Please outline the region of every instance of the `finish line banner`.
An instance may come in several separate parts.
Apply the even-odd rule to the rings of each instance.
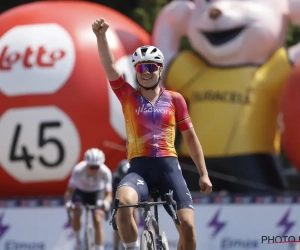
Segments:
[[[195,214],[195,228],[197,236],[197,249],[216,250],[300,250],[299,240],[300,232],[300,206],[299,199],[278,203],[278,200],[271,200],[264,197],[247,202],[231,202],[234,200],[219,198],[221,199],[211,199],[207,203],[196,199],[194,208]],[[74,236],[72,230],[67,222],[67,214],[60,199],[33,199],[29,200],[0,200],[0,250],[74,250],[75,244]],[[159,222],[161,229],[165,231],[168,237],[170,249],[177,250],[178,233],[175,228],[174,223],[162,207],[159,207]],[[105,250],[112,250],[113,230],[108,221],[104,221],[105,239]]]

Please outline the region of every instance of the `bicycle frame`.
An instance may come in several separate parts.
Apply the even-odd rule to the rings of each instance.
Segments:
[[[85,209],[85,228],[85,241],[87,250],[92,250],[93,241],[92,238],[92,227],[93,227],[91,222],[90,221],[90,216],[89,216],[91,211],[96,208],[96,206],[84,205]]]
[[[176,203],[173,199],[173,192],[166,193],[164,196],[166,201],[157,202],[159,195],[157,190],[151,191],[151,196],[154,200],[154,202],[140,202],[136,204],[123,205],[119,205],[119,201],[116,197],[112,208],[112,213],[110,223],[113,227],[114,230],[118,230],[115,220],[115,215],[118,209],[118,208],[133,207],[137,208],[142,207],[144,210],[145,229],[150,233],[155,243],[154,246],[155,250],[162,250],[162,237],[160,234],[158,219],[158,205],[162,205],[167,204],[171,210],[173,215],[173,219],[177,225],[181,224],[178,217],[176,210]],[[151,211],[151,206],[154,206],[154,217]]]
[[[153,214],[151,212],[150,207],[148,207],[148,206],[144,208],[144,215],[145,225],[144,230],[146,230],[153,234],[152,235],[152,236],[155,241],[155,246],[157,250],[161,250],[162,248],[162,238],[160,234],[159,228],[158,217],[158,204],[155,204],[154,207],[154,217]],[[153,202],[157,202],[155,198]]]

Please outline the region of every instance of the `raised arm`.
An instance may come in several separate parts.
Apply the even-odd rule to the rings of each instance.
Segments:
[[[109,28],[109,24],[103,19],[105,18],[100,18],[95,21],[92,25],[92,27],[93,31],[96,36],[97,40],[98,52],[102,66],[103,66],[104,70],[109,81],[113,81],[118,79],[120,76],[120,74],[117,69],[115,63],[114,57],[112,52],[108,44],[108,42],[106,36],[106,32]]]

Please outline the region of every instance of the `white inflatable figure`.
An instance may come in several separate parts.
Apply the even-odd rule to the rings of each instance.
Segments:
[[[228,183],[212,178],[215,192],[225,187],[232,192],[283,190],[287,188],[287,183],[283,177],[277,155],[280,147],[279,136],[276,119],[279,98],[287,78],[294,64],[300,61],[300,44],[287,49],[284,46],[287,36],[289,23],[300,24],[300,0],[196,0],[194,1],[174,1],[165,6],[159,14],[155,23],[153,33],[153,44],[161,49],[165,56],[166,64],[164,83],[167,88],[180,92],[186,99],[189,107],[189,111],[197,134],[203,147],[207,166],[209,170],[231,175],[256,183],[250,186]],[[179,51],[181,37],[187,37],[194,51]],[[181,161],[189,161],[187,148],[182,143],[180,150]],[[195,178],[196,187],[198,183]]]

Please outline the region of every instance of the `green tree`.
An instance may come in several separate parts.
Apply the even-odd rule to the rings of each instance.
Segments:
[[[144,1],[140,0],[138,6],[132,11],[131,15],[132,19],[138,23],[140,25],[150,34],[151,34],[155,20],[158,14],[162,8],[164,6],[172,0],[154,0]]]
[[[138,6],[133,10],[131,14],[131,18],[142,27],[150,34],[152,33],[153,27],[156,19],[159,13],[163,7],[167,4],[173,0],[152,0],[146,1],[140,0]],[[183,37],[181,41],[181,45],[180,50],[185,49],[192,49],[188,40],[186,37]]]
[[[291,24],[289,27],[287,39],[286,44],[287,47],[289,47],[295,44],[300,42],[300,27],[298,26],[294,26],[296,25]]]

